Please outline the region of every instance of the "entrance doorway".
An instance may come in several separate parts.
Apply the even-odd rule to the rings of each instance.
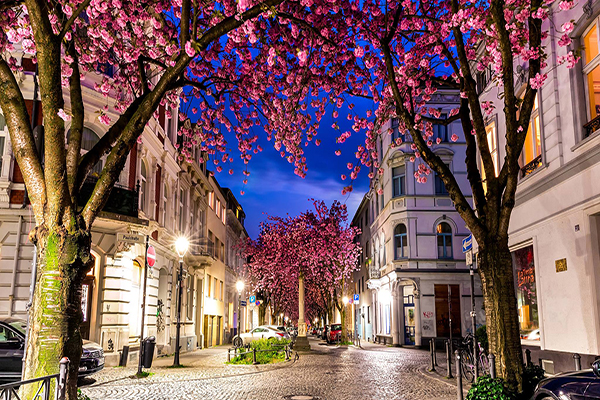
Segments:
[[[404,345],[415,345],[415,308],[413,290],[413,286],[403,286],[404,319]]]
[[[435,299],[436,325],[437,337],[450,337],[450,324],[452,327],[452,333],[453,337],[457,337],[461,335],[461,321],[460,298],[460,289],[459,285],[434,285]]]
[[[96,257],[92,256],[94,263],[94,267],[88,273],[84,279],[82,284],[81,297],[81,306],[83,315],[83,319],[80,327],[80,331],[83,339],[88,340],[90,339],[91,318],[92,310],[93,297],[95,278],[95,258]]]

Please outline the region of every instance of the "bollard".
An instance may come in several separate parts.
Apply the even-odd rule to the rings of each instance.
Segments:
[[[581,371],[581,356],[577,353],[576,352],[573,356],[575,363],[575,370],[577,371]]]
[[[526,356],[526,365],[528,366],[532,365],[531,354],[531,350],[527,349],[525,350]]]
[[[431,339],[430,342],[430,349],[431,365],[430,370],[431,372],[435,372],[435,346],[434,339]]]
[[[460,371],[461,365],[461,357],[458,350],[455,351],[456,361],[456,365],[457,387],[457,400],[462,400],[464,399],[463,394],[463,386],[461,370]]]
[[[452,356],[450,352],[450,341],[446,341],[446,346],[447,366],[447,372],[448,370],[447,377],[448,379],[452,379],[453,378],[452,369]]]
[[[439,366],[439,364],[437,364],[437,356],[436,345],[436,341],[434,337],[433,341],[433,345],[434,359],[434,364],[435,366]]]
[[[230,350],[232,349],[228,348],[227,351],[227,359],[229,363],[231,360]]]
[[[253,364],[255,365],[257,364],[256,357],[256,348],[253,348]]]
[[[490,353],[488,357],[489,358],[490,370],[490,377],[493,379],[497,378],[496,377],[496,373],[495,358],[494,354]]]
[[[70,362],[68,358],[66,357],[61,359],[59,367],[59,376],[56,388],[56,400],[65,400],[66,396],[66,386],[69,366]]]
[[[285,349],[284,347],[285,357],[286,361],[289,361],[290,360],[289,349],[289,345],[286,345]]]

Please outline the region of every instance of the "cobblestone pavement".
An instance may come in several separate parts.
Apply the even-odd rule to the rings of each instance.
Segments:
[[[263,366],[244,366],[224,365],[227,355],[226,348],[206,349],[183,355],[180,362],[189,367],[178,369],[165,368],[172,363],[172,358],[155,360],[151,376],[140,380],[130,378],[136,371],[134,367],[122,368],[107,368],[94,376],[96,382],[81,389],[93,400],[119,400],[138,399],[142,400],[187,399],[284,400],[304,395],[305,399],[334,400],[352,400],[383,399],[448,400],[456,398],[456,389],[450,383],[433,379],[423,372],[423,366],[427,365],[428,353],[420,350],[387,347],[364,343],[362,348],[328,346],[318,340],[311,340],[312,352],[301,354],[297,361]]]

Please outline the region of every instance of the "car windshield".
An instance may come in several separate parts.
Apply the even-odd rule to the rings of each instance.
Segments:
[[[336,330],[341,330],[341,325],[332,325],[331,328],[331,330],[335,331]]]
[[[18,320],[17,321],[13,321],[9,323],[10,326],[20,332],[21,334],[25,335],[26,331],[26,321]]]

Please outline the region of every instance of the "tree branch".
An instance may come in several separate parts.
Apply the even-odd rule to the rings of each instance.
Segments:
[[[77,205],[77,195],[80,188],[76,185],[77,179],[77,169],[79,162],[83,129],[84,117],[84,105],[82,97],[78,55],[74,45],[74,41],[70,41],[67,48],[67,54],[71,56],[74,60],[69,64],[73,71],[69,79],[69,86],[71,107],[72,119],[70,130],[68,134],[68,143],[66,159],[68,185],[72,203]]]
[[[87,8],[91,1],[92,0],[84,0],[78,7],[75,11],[67,21],[58,35],[58,40],[62,41],[65,35],[82,12]]]
[[[24,98],[12,71],[4,59],[0,57],[0,105],[8,127],[14,155],[22,173],[28,190],[28,194],[33,208],[37,226],[42,225],[45,221],[44,211],[47,199],[43,170],[37,151]]]

